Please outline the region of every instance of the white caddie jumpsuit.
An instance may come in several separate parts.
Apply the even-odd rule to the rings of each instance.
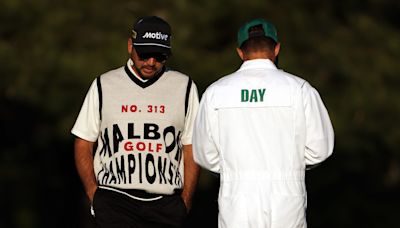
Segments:
[[[211,85],[203,95],[195,124],[193,136],[193,149],[195,161],[203,167],[213,172],[220,173],[219,210],[219,228],[226,228],[302,228],[307,227],[306,220],[306,212],[307,198],[305,184],[305,173],[306,165],[314,165],[323,161],[332,154],[334,142],[334,132],[328,113],[316,89],[303,79],[280,70],[268,59],[257,59],[244,62],[238,71],[219,80]]]

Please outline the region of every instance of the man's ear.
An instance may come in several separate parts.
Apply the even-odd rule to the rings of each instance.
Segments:
[[[239,48],[236,48],[236,50],[239,56],[243,61],[244,59],[244,55],[243,51]]]
[[[127,49],[129,54],[131,54],[133,47],[133,43],[132,38],[129,38],[128,41]]]
[[[274,52],[275,57],[277,57],[280,51],[280,43],[277,43],[275,47]]]

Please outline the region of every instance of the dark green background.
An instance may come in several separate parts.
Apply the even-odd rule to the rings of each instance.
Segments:
[[[262,17],[273,22],[277,26],[281,44],[280,67],[309,81],[320,93],[329,111],[335,130],[336,142],[333,156],[316,169],[307,172],[308,203],[308,220],[310,228],[365,227],[399,227],[398,214],[400,210],[400,130],[398,122],[400,114],[400,32],[400,1],[376,0],[338,0],[334,1],[304,0],[240,0],[222,1],[200,0],[151,1],[37,0],[2,0],[0,4],[0,107],[1,131],[0,174],[0,227],[92,227],[83,189],[74,167],[73,154],[73,138],[70,131],[91,82],[99,74],[125,64],[127,59],[127,40],[133,22],[140,16],[155,14],[165,18],[173,27],[173,55],[168,65],[190,76],[197,82],[200,95],[211,82],[237,69],[241,63],[235,52],[236,31],[242,23],[255,17]],[[192,212],[189,217],[187,227],[216,227],[218,179],[204,170],[201,177]]]

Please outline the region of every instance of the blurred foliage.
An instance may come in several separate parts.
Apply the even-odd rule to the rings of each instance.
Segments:
[[[336,142],[334,155],[322,165],[307,173],[307,185],[309,194],[308,215],[309,227],[383,227],[399,227],[396,214],[400,209],[400,128],[397,121],[400,113],[400,66],[398,62],[400,58],[400,2],[392,0],[340,0],[336,1],[294,0],[290,1],[252,0],[211,1],[207,0],[143,1],[59,0],[2,0],[0,4],[0,93],[2,144],[0,156],[1,204],[6,211],[0,215],[0,227],[92,227],[87,211],[87,202],[74,167],[72,137],[69,133],[90,83],[98,75],[108,70],[124,65],[127,59],[126,43],[133,23],[138,17],[152,14],[164,17],[173,27],[173,56],[168,63],[171,67],[189,75],[195,80],[201,94],[208,85],[222,76],[236,70],[241,63],[236,55],[236,31],[243,22],[256,17],[262,17],[273,22],[277,27],[282,45],[279,66],[283,69],[306,79],[319,91],[330,113],[335,128]],[[218,179],[203,171],[193,211],[189,218],[188,227],[216,227]]]

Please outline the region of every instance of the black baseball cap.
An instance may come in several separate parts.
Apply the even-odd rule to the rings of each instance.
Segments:
[[[171,47],[170,43],[171,35],[171,28],[169,24],[161,18],[156,16],[147,16],[139,19],[134,25],[132,32],[133,44],[136,51],[141,54],[152,53],[158,53],[167,55],[171,55]]]

